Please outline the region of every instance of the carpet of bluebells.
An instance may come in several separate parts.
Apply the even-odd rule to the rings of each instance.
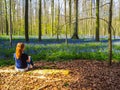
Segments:
[[[69,60],[80,59],[97,60],[102,60],[107,61],[108,59],[108,43],[107,39],[101,39],[101,41],[99,42],[94,42],[96,41],[92,38],[82,38],[78,40],[68,39],[68,44],[65,43],[65,39],[60,39],[58,40],[53,38],[49,39],[41,39],[43,40],[39,42],[37,38],[38,37],[30,37],[30,38],[29,42],[25,42],[25,40],[23,36],[15,36],[14,35],[12,44],[13,44],[12,48],[10,48],[9,39],[9,37],[5,36],[1,36],[0,39],[0,66],[9,65],[14,64],[13,55],[15,51],[16,44],[19,42],[24,42],[25,44],[25,52],[30,55],[31,55],[33,60],[36,61],[41,61],[39,60],[46,61],[58,61]],[[116,61],[120,61],[120,41],[119,39],[115,39],[114,41],[113,39],[113,60]]]

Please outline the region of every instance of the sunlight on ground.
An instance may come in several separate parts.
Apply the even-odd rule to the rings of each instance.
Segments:
[[[41,75],[50,74],[59,74],[68,75],[69,74],[69,70],[64,70],[60,69],[62,70],[54,69],[45,69],[41,70],[32,70],[27,72],[27,73],[36,74],[43,74]],[[13,73],[17,72],[13,69],[0,69],[0,73],[4,72],[5,73]]]
[[[16,71],[12,69],[7,69],[6,70],[2,69],[4,70],[0,69],[0,73],[15,73]]]
[[[69,70],[63,70],[51,69],[42,69],[44,70],[39,70],[29,71],[34,74],[34,73],[43,74],[61,74],[68,75],[69,74]]]

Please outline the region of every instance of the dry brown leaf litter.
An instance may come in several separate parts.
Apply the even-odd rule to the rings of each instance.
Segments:
[[[63,62],[41,62],[36,62],[35,64],[36,68],[33,70],[26,72],[22,73],[16,72],[0,72],[0,90],[120,90],[120,65],[119,63],[117,64],[114,63],[111,67],[109,67],[107,62],[94,61],[80,60],[73,60],[75,61]],[[31,73],[34,72],[36,70],[46,70],[46,69],[50,71],[47,72],[51,72],[50,70],[69,70],[69,74],[67,75],[63,74],[65,73],[60,73],[57,71],[55,72],[57,73],[45,73],[47,74]],[[13,66],[9,67],[1,67],[0,70],[9,70],[13,69]]]

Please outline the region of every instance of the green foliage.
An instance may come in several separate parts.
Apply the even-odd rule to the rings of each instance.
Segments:
[[[66,81],[63,86],[68,87],[69,85],[68,81],[67,83]]]
[[[14,63],[14,61],[12,60],[0,60],[0,67],[5,66],[13,65]]]
[[[59,61],[70,60],[81,59],[98,60],[108,60],[108,51],[107,44],[105,43],[99,43],[93,42],[95,43],[88,42],[90,43],[76,44],[67,44],[69,45],[63,44],[49,44],[43,45],[45,44],[40,44],[35,40],[30,39],[31,43],[25,43],[26,49],[25,47],[25,52],[29,54],[28,55],[32,56],[32,59],[35,61],[41,61],[39,60],[48,61]],[[13,55],[15,51],[15,47],[17,42],[24,42],[24,38],[23,37],[19,37],[19,38],[15,36],[14,38],[13,36],[14,42],[13,47],[11,48],[9,48],[9,41],[8,37],[0,37],[0,66],[9,65],[14,64]],[[113,48],[113,60],[115,60],[120,61],[120,54],[119,49],[120,51],[120,46],[118,45],[114,45]],[[55,42],[54,38],[52,41],[52,39],[50,40],[44,40],[44,42]]]

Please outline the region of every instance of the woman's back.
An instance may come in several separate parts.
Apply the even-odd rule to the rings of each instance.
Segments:
[[[28,55],[24,53],[23,52],[21,56],[18,60],[16,57],[16,54],[14,54],[14,58],[16,67],[22,69],[26,68],[27,66]]]

